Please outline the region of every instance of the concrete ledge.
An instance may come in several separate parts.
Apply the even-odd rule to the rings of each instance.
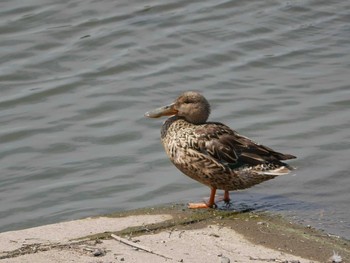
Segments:
[[[350,262],[350,245],[348,241],[333,237],[309,228],[291,223],[279,217],[263,213],[222,211],[214,210],[188,210],[182,204],[164,207],[143,209],[118,213],[106,216],[77,220],[16,231],[0,233],[0,260],[4,262],[97,262],[227,262],[296,262],[304,263],[317,262],[331,262],[336,259],[340,262]],[[332,256],[335,251],[340,257]]]

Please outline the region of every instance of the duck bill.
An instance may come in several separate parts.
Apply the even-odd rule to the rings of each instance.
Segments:
[[[162,116],[171,116],[177,114],[177,110],[174,107],[175,103],[172,103],[172,104],[155,109],[146,113],[145,114],[146,117],[153,118],[158,118]]]

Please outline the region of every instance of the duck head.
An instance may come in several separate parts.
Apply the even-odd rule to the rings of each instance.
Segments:
[[[151,118],[157,118],[163,116],[177,116],[182,118],[191,123],[196,124],[202,124],[206,122],[209,116],[210,112],[210,105],[206,98],[197,92],[189,91],[181,94],[174,102],[170,104],[153,110],[146,113],[145,112],[145,116]]]

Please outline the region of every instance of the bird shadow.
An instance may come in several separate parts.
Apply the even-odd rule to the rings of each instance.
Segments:
[[[229,202],[221,201],[216,203],[216,209],[223,211],[229,211],[245,213],[247,212],[251,212],[258,209],[255,208],[257,207],[253,207],[247,204],[241,203],[237,205],[237,204],[230,201]]]
[[[320,204],[292,199],[288,197],[280,195],[270,195],[260,194],[246,195],[244,194],[240,196],[236,195],[234,200],[231,199],[228,203],[222,200],[216,202],[216,209],[224,211],[245,212],[259,211],[280,212],[288,212],[295,211],[304,212],[321,209],[322,207]]]

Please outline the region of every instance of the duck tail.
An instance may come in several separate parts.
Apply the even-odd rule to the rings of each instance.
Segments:
[[[298,158],[295,156],[290,154],[286,154],[278,153],[278,156],[279,160],[286,160]]]
[[[294,168],[288,165],[283,165],[285,166],[281,166],[274,169],[261,171],[259,173],[263,175],[269,175],[276,176],[289,174]]]

